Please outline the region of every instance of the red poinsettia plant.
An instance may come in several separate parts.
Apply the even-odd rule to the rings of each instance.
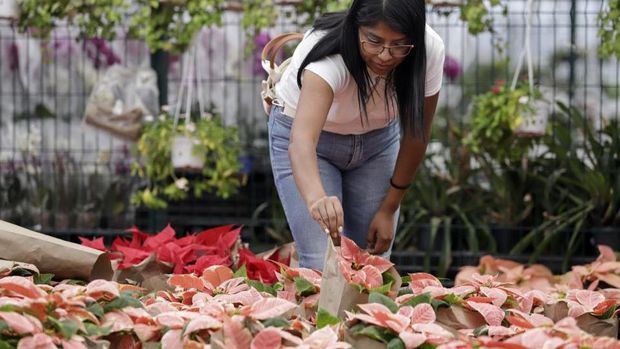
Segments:
[[[270,284],[277,282],[276,272],[279,271],[279,266],[273,261],[263,259],[258,257],[248,248],[241,243],[240,236],[242,226],[234,225],[220,226],[177,238],[175,230],[169,224],[161,231],[153,235],[147,233],[134,226],[125,232],[132,234],[130,238],[116,237],[110,248],[105,247],[103,237],[91,240],[84,238],[80,238],[83,245],[108,252],[117,263],[116,268],[121,270],[136,266],[152,255],[154,255],[157,262],[170,266],[174,274],[193,273],[200,275],[209,267],[217,265],[227,266],[236,269],[245,266],[247,277],[251,279]],[[286,260],[278,260],[279,264]]]

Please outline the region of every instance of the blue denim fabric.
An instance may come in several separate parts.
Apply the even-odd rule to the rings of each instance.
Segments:
[[[318,163],[321,180],[327,195],[338,197],[342,203],[345,223],[343,234],[353,240],[362,248],[367,247],[367,235],[368,229],[389,188],[389,181],[395,165],[399,148],[400,132],[398,121],[394,121],[384,128],[371,131],[361,135],[344,135],[323,131],[320,136],[317,148]],[[271,163],[276,187],[298,250],[300,266],[322,270],[327,243],[327,236],[316,221],[310,215],[307,207],[299,192],[294,180],[288,152],[289,140],[293,119],[283,114],[281,107],[273,106],[268,124]],[[394,225],[396,229],[399,211],[396,213]],[[382,256],[388,259],[392,248]]]

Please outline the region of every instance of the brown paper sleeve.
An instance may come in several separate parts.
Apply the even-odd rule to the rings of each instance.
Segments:
[[[112,280],[121,283],[136,284],[150,291],[171,290],[172,288],[168,285],[167,281],[170,276],[166,275],[172,273],[172,266],[158,261],[155,252],[138,264],[126,269],[116,270]]]
[[[336,249],[331,238],[328,238],[328,244],[325,258],[321,284],[321,289],[318,307],[323,309],[340,318],[345,316],[345,311],[350,311],[355,310],[355,305],[368,303],[368,294],[359,292],[356,288],[348,284],[341,272],[338,265]],[[387,271],[394,277],[395,281],[392,285],[389,297],[395,298],[402,284],[402,280],[395,268],[393,267]]]
[[[455,330],[476,328],[487,324],[483,317],[479,313],[462,307],[457,305],[451,305],[453,306],[439,308],[437,311],[436,323]]]
[[[87,280],[102,279],[111,280],[113,273],[109,256],[104,252],[49,236],[0,220],[0,258],[33,264],[38,268],[41,273],[51,273],[60,279],[80,279]]]
[[[576,318],[577,326],[586,332],[592,335],[597,336],[605,336],[614,338],[618,338],[618,318],[616,317],[611,318],[607,319],[600,319],[596,317],[589,314],[585,314]]]
[[[350,334],[348,330],[344,333],[344,339],[347,343],[351,344],[352,348],[361,349],[387,349],[387,344],[377,341],[365,336],[358,336]]]

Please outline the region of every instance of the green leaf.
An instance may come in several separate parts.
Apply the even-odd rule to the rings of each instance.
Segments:
[[[368,289],[369,293],[377,293],[386,294],[391,290],[392,284],[393,283],[387,283],[389,284],[385,284],[379,287],[373,288],[369,290]]]
[[[13,349],[16,347],[8,342],[3,340],[0,340],[0,349]]]
[[[404,342],[399,338],[398,337],[396,338],[391,339],[387,345],[387,349],[406,349]]]
[[[64,338],[69,339],[78,332],[79,328],[77,324],[70,320],[64,320],[60,321],[48,315],[47,319],[61,334]]]
[[[420,349],[435,349],[436,347],[436,346],[429,343],[423,343],[422,345],[417,348]]]
[[[460,297],[452,293],[447,295],[442,299],[446,302],[451,305],[457,304],[461,304],[463,301],[464,300]]]
[[[377,303],[381,304],[385,306],[393,313],[397,313],[399,308],[397,304],[390,298],[380,293],[372,292],[369,296],[369,303]]]
[[[356,328],[355,332],[351,332],[355,335],[359,335],[368,337],[386,344],[397,336],[387,329],[376,326],[360,326],[362,327]],[[350,329],[353,330],[353,328]]]
[[[247,279],[247,270],[245,264],[244,264],[233,274],[233,278],[243,277],[243,278]]]
[[[396,281],[393,275],[388,271],[387,271],[383,273],[382,272],[382,276],[383,284],[385,285],[389,284],[391,285],[395,283]]]
[[[312,295],[317,293],[317,290],[315,286],[311,283],[305,279],[300,277],[295,277],[294,280],[295,285],[297,293],[297,294],[305,297],[306,296]]]
[[[487,325],[484,325],[474,329],[473,333],[475,337],[484,336],[488,335],[488,329],[489,329]]]
[[[13,269],[11,272],[11,276],[22,276],[24,277],[31,276],[35,273],[32,270],[24,268],[18,268],[20,267]]]
[[[128,307],[143,308],[143,304],[139,300],[129,296],[121,295],[110,302],[104,305],[103,308],[104,312],[107,313],[114,310],[119,310]]]
[[[102,318],[104,315],[104,310],[102,306],[97,302],[93,302],[93,303],[87,306],[86,309],[86,310],[90,312],[99,318]]]
[[[261,322],[266,327],[271,327],[286,328],[290,326],[290,324],[288,320],[287,320],[283,317],[274,317]]]
[[[340,323],[340,319],[322,308],[319,308],[317,314],[317,320],[316,318],[317,328],[320,329],[329,325],[335,325],[339,323]]]
[[[451,305],[448,303],[440,300],[434,299],[431,302],[431,304],[434,310],[437,311],[437,309],[444,307],[448,307]]]
[[[0,306],[0,312],[13,312],[17,310],[18,308],[16,306],[12,305],[2,305],[4,306]]]
[[[411,281],[411,277],[408,275],[401,277],[402,283],[404,285],[409,284]]]
[[[613,316],[615,312],[618,307],[618,305],[613,305],[604,313],[598,318],[605,319],[609,319]]]
[[[408,305],[414,307],[419,304],[424,303],[426,303],[431,304],[432,300],[433,300],[430,294],[431,293],[423,293],[408,300],[404,305]]]
[[[34,276],[34,280],[35,284],[48,284],[48,286],[55,275],[51,273],[45,273],[43,274],[39,274]]]
[[[112,326],[102,327],[100,327],[90,322],[86,321],[84,323],[87,335],[90,336],[96,337],[101,336],[105,336],[111,333]]]
[[[277,293],[274,288],[261,282],[254,280],[247,279],[246,282],[248,285],[254,288],[258,291],[261,292],[265,292],[270,294],[274,296],[276,296]]]
[[[356,283],[350,283],[349,285],[355,289],[360,293],[365,293],[363,292],[367,291],[365,287],[360,284]]]

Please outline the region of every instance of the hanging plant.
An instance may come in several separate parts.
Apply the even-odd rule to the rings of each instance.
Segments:
[[[503,16],[507,16],[507,6],[500,0],[426,0],[426,3],[432,6],[439,11],[447,14],[451,13],[452,8],[460,8],[460,19],[466,23],[468,28],[468,32],[473,35],[477,35],[484,32],[495,33],[493,16],[492,12],[494,8],[500,8]]]
[[[614,55],[620,60],[620,0],[610,0],[607,8],[601,11],[598,17],[599,28],[598,33],[601,43],[598,49],[599,55],[603,58],[607,58]]]
[[[516,132],[523,122],[536,112],[536,101],[541,99],[541,94],[537,89],[531,90],[527,83],[522,83],[513,88],[506,85],[504,81],[497,81],[490,91],[475,97],[471,113],[471,130],[464,141],[474,154],[488,154],[491,158],[501,162],[505,160],[517,161],[527,154],[532,142],[530,138],[520,137]]]
[[[225,9],[225,0],[169,0],[165,1],[143,0],[137,0],[137,9],[131,16],[129,32],[132,37],[143,38],[146,42],[151,51],[161,50],[173,53],[181,53],[186,50],[197,33],[204,27],[215,25],[221,26],[223,13]]]
[[[76,25],[79,29],[81,36],[91,38],[96,37],[110,40],[114,38],[116,28],[121,25],[125,11],[128,7],[126,0],[98,0],[84,1],[54,0],[18,0],[20,16],[18,25],[21,32],[29,31],[35,37],[47,39],[52,31],[59,21],[65,21],[70,25]]]
[[[147,187],[133,194],[132,203],[137,205],[152,208],[166,208],[169,201],[176,201],[185,199],[191,196],[198,198],[205,193],[212,193],[221,198],[226,198],[235,193],[240,184],[237,175],[241,167],[239,160],[241,146],[236,127],[224,127],[218,115],[202,118],[197,116],[195,121],[189,123],[175,124],[173,117],[164,112],[157,120],[146,125],[136,147],[143,163],[133,165],[132,173],[147,181]],[[202,168],[197,172],[185,175],[175,173],[172,148],[174,139],[179,136],[185,136],[192,141],[192,154],[199,158],[203,164]]]
[[[477,35],[483,32],[495,33],[492,12],[493,8],[498,7],[502,10],[502,15],[507,16],[507,6],[499,0],[488,0],[488,4],[483,0],[469,0],[461,6],[461,20],[467,23],[469,33],[473,35]]]

